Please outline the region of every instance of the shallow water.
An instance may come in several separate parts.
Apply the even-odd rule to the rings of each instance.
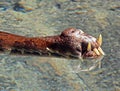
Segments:
[[[106,54],[102,60],[101,58],[101,67],[97,67],[91,71],[81,71],[80,66],[87,69],[89,64],[82,64],[80,60],[76,60],[60,58],[50,57],[29,56],[13,55],[8,55],[1,53],[0,56],[0,91],[120,91],[120,36],[119,38],[120,32],[120,0],[4,0],[0,2],[0,25],[1,31],[6,31],[8,32],[26,36],[42,36],[58,34],[66,28],[71,27],[79,28],[88,33],[96,37],[101,33],[103,36],[103,43],[102,48]]]

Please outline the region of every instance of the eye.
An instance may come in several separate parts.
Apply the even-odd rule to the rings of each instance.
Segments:
[[[75,30],[72,30],[71,33],[75,33]]]

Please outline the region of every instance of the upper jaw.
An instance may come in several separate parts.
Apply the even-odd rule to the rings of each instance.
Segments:
[[[100,36],[96,39],[95,37],[88,35],[84,34],[86,35],[82,34],[82,38],[79,38],[80,42],[79,44],[82,46],[80,47],[79,45],[80,48],[79,49],[81,50],[75,50],[75,55],[72,51],[71,55],[72,57],[76,57],[80,59],[83,58],[96,58],[100,56],[104,56],[105,54],[101,47],[102,43],[102,35],[98,35]]]

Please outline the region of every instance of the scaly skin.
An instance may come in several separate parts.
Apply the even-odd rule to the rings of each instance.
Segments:
[[[69,28],[65,30],[59,35],[54,36],[40,37],[28,37],[12,34],[4,32],[0,32],[0,49],[4,51],[5,50],[16,50],[32,52],[36,52],[44,54],[55,53],[59,55],[61,55],[65,57],[70,57],[81,58],[81,57],[85,58],[90,57],[94,58],[103,54],[97,55],[93,50],[94,48],[98,48],[101,46],[96,42],[96,38],[85,33],[82,30],[73,28]],[[91,44],[91,50],[88,51],[87,48],[89,41]]]

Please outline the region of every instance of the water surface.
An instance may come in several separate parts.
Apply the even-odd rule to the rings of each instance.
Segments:
[[[79,28],[91,35],[96,37],[100,34],[104,35],[103,36],[103,43],[102,48],[106,54],[101,61],[101,68],[97,67],[91,71],[82,71],[79,68],[83,66],[87,68],[86,64],[81,64],[81,60],[76,60],[60,58],[50,57],[29,56],[13,55],[6,55],[2,53],[0,55],[0,91],[119,91],[120,89],[120,44],[120,36],[119,38],[120,32],[120,0],[4,0],[0,2],[0,25],[1,31],[4,31],[16,34],[27,36],[43,36],[59,34],[66,28],[72,27]]]

